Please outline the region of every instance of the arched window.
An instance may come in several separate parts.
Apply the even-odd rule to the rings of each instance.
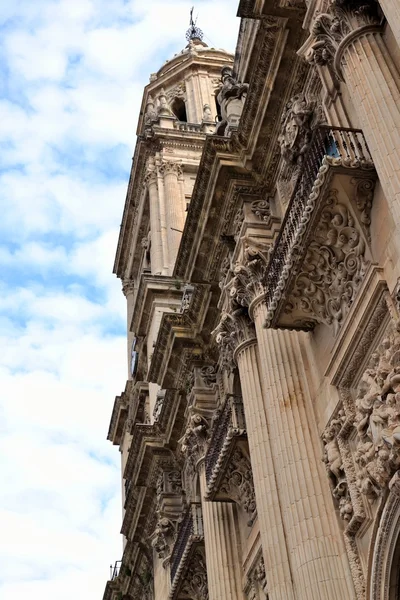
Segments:
[[[180,98],[175,98],[172,103],[171,107],[173,112],[177,118],[180,122],[187,122],[187,119],[186,108],[184,100]]]

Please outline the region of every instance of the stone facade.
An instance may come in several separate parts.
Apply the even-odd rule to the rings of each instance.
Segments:
[[[240,0],[238,13],[242,20],[235,57],[204,45],[196,28],[191,31],[187,48],[152,75],[145,89],[135,151],[114,270],[123,283],[128,315],[128,378],[124,392],[115,399],[108,438],[119,447],[122,459],[124,548],[122,558],[106,586],[103,600],[338,600],[397,600],[400,596],[400,16],[398,0]]]

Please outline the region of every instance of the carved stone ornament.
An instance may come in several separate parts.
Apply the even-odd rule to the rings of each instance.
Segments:
[[[208,591],[208,586],[206,565],[206,561],[204,555],[200,549],[198,549],[190,562],[185,579],[181,590],[192,600],[208,600],[209,596]]]
[[[314,102],[308,102],[303,94],[298,94],[289,101],[282,116],[281,123],[281,132],[278,138],[278,142],[281,148],[281,153],[283,157],[287,162],[295,164],[301,162],[302,157],[310,145],[312,134],[311,124],[314,110]]]
[[[234,361],[233,356],[236,349],[241,343],[255,338],[255,332],[254,325],[250,319],[246,308],[238,307],[230,313],[224,312],[222,313],[220,322],[212,333],[214,335],[220,350],[220,365],[223,370],[231,371],[234,366]]]
[[[221,108],[222,121],[217,125],[215,134],[225,136],[229,135],[231,128],[237,128],[243,108],[245,99],[248,89],[248,84],[243,84],[237,81],[233,76],[233,72],[231,67],[225,66],[222,70],[221,75],[222,87],[218,94],[217,99]]]
[[[229,284],[229,290],[231,298],[235,300],[240,306],[248,307],[256,297],[264,293],[263,279],[268,262],[268,249],[264,248],[262,249],[252,245],[247,245],[245,250],[244,261],[236,264],[233,270],[234,277]]]
[[[344,521],[350,521],[353,514],[353,508],[351,500],[342,460],[338,443],[338,435],[342,427],[345,420],[344,410],[340,410],[337,415],[333,417],[324,432],[322,437],[324,445],[324,454],[323,458],[331,484],[332,494],[338,503],[340,515]]]
[[[269,223],[271,216],[271,212],[269,200],[265,199],[260,200],[256,200],[251,203],[251,212],[262,221],[265,223]]]
[[[236,447],[230,459],[223,482],[222,482],[220,490],[242,507],[247,514],[248,518],[248,526],[252,525],[256,517],[257,512],[252,471],[249,459],[244,454],[239,447]]]
[[[185,458],[190,470],[194,472],[195,466],[198,460],[203,456],[208,435],[209,427],[208,423],[205,418],[200,415],[195,413],[190,418],[183,436],[179,441],[181,451]]]
[[[165,92],[164,88],[161,88],[160,92],[158,96],[159,105],[158,108],[158,115],[163,116],[171,116],[172,114]]]
[[[167,175],[172,174],[176,175],[178,177],[182,177],[183,173],[183,170],[181,165],[175,162],[171,161],[164,161],[161,166],[160,170],[163,176]]]
[[[392,476],[400,466],[400,343],[399,324],[392,326],[376,351],[372,354],[368,366],[361,379],[355,402],[356,406],[355,426],[357,430],[358,440],[355,455],[355,460],[357,471],[357,484],[360,491],[371,501],[375,500],[387,486]]]
[[[294,287],[285,308],[285,314],[298,315],[298,321],[309,318],[311,323],[324,323],[332,326],[336,335],[353,302],[359,287],[363,279],[369,263],[366,258],[366,247],[359,224],[355,221],[348,208],[337,200],[338,190],[332,190],[327,198],[318,226],[308,247],[301,271],[296,278]]]
[[[210,105],[206,103],[203,107],[203,122],[210,123],[208,122],[213,122],[213,119]]]
[[[175,531],[174,525],[172,521],[164,517],[159,520],[157,524],[156,528],[152,537],[152,546],[158,554],[159,558],[163,558],[170,554],[171,546],[173,542]]]
[[[333,0],[330,4],[329,12],[318,15],[313,24],[310,37],[300,51],[310,63],[318,65],[331,65],[340,79],[342,79],[341,68],[347,40],[354,39],[354,32],[358,31],[361,35],[365,29],[380,25],[377,9],[377,3],[373,0]]]
[[[217,374],[215,365],[209,365],[200,368],[200,376],[202,380],[202,381],[206,387],[212,387],[216,382],[216,378]]]
[[[149,95],[147,100],[145,118],[145,126],[149,126],[158,119],[158,115],[157,111],[155,107],[154,101],[151,95]]]
[[[166,93],[166,97],[169,104],[171,104],[175,98],[177,98],[185,100],[186,98],[186,87],[184,82],[183,82],[168,90]]]

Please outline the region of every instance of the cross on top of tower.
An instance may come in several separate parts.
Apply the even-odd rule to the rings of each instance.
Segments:
[[[197,18],[194,22],[193,17],[193,13],[194,7],[192,7],[190,13],[190,24],[189,28],[186,33],[186,38],[188,42],[191,40],[196,40],[194,39],[202,40],[203,36],[203,33],[201,29],[196,26]]]

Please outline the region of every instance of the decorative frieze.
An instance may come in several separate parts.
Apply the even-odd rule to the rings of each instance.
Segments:
[[[247,523],[249,527],[252,526],[257,514],[256,502],[254,488],[253,478],[251,466],[249,459],[238,446],[230,457],[223,481],[220,486],[219,491],[238,504],[243,509],[246,514],[248,519]]]
[[[377,349],[372,355],[359,385],[355,403],[356,407],[355,424],[357,430],[358,440],[355,455],[355,462],[357,466],[357,484],[362,494],[372,501],[382,494],[386,488],[391,477],[400,466],[400,337],[398,326],[393,325]]]
[[[316,323],[324,323],[332,326],[336,335],[353,302],[367,269],[369,263],[366,254],[366,246],[359,223],[355,220],[347,206],[338,201],[339,190],[332,189],[325,200],[317,230],[309,243],[303,263],[285,307],[285,314],[298,313],[300,321],[302,314]]]

